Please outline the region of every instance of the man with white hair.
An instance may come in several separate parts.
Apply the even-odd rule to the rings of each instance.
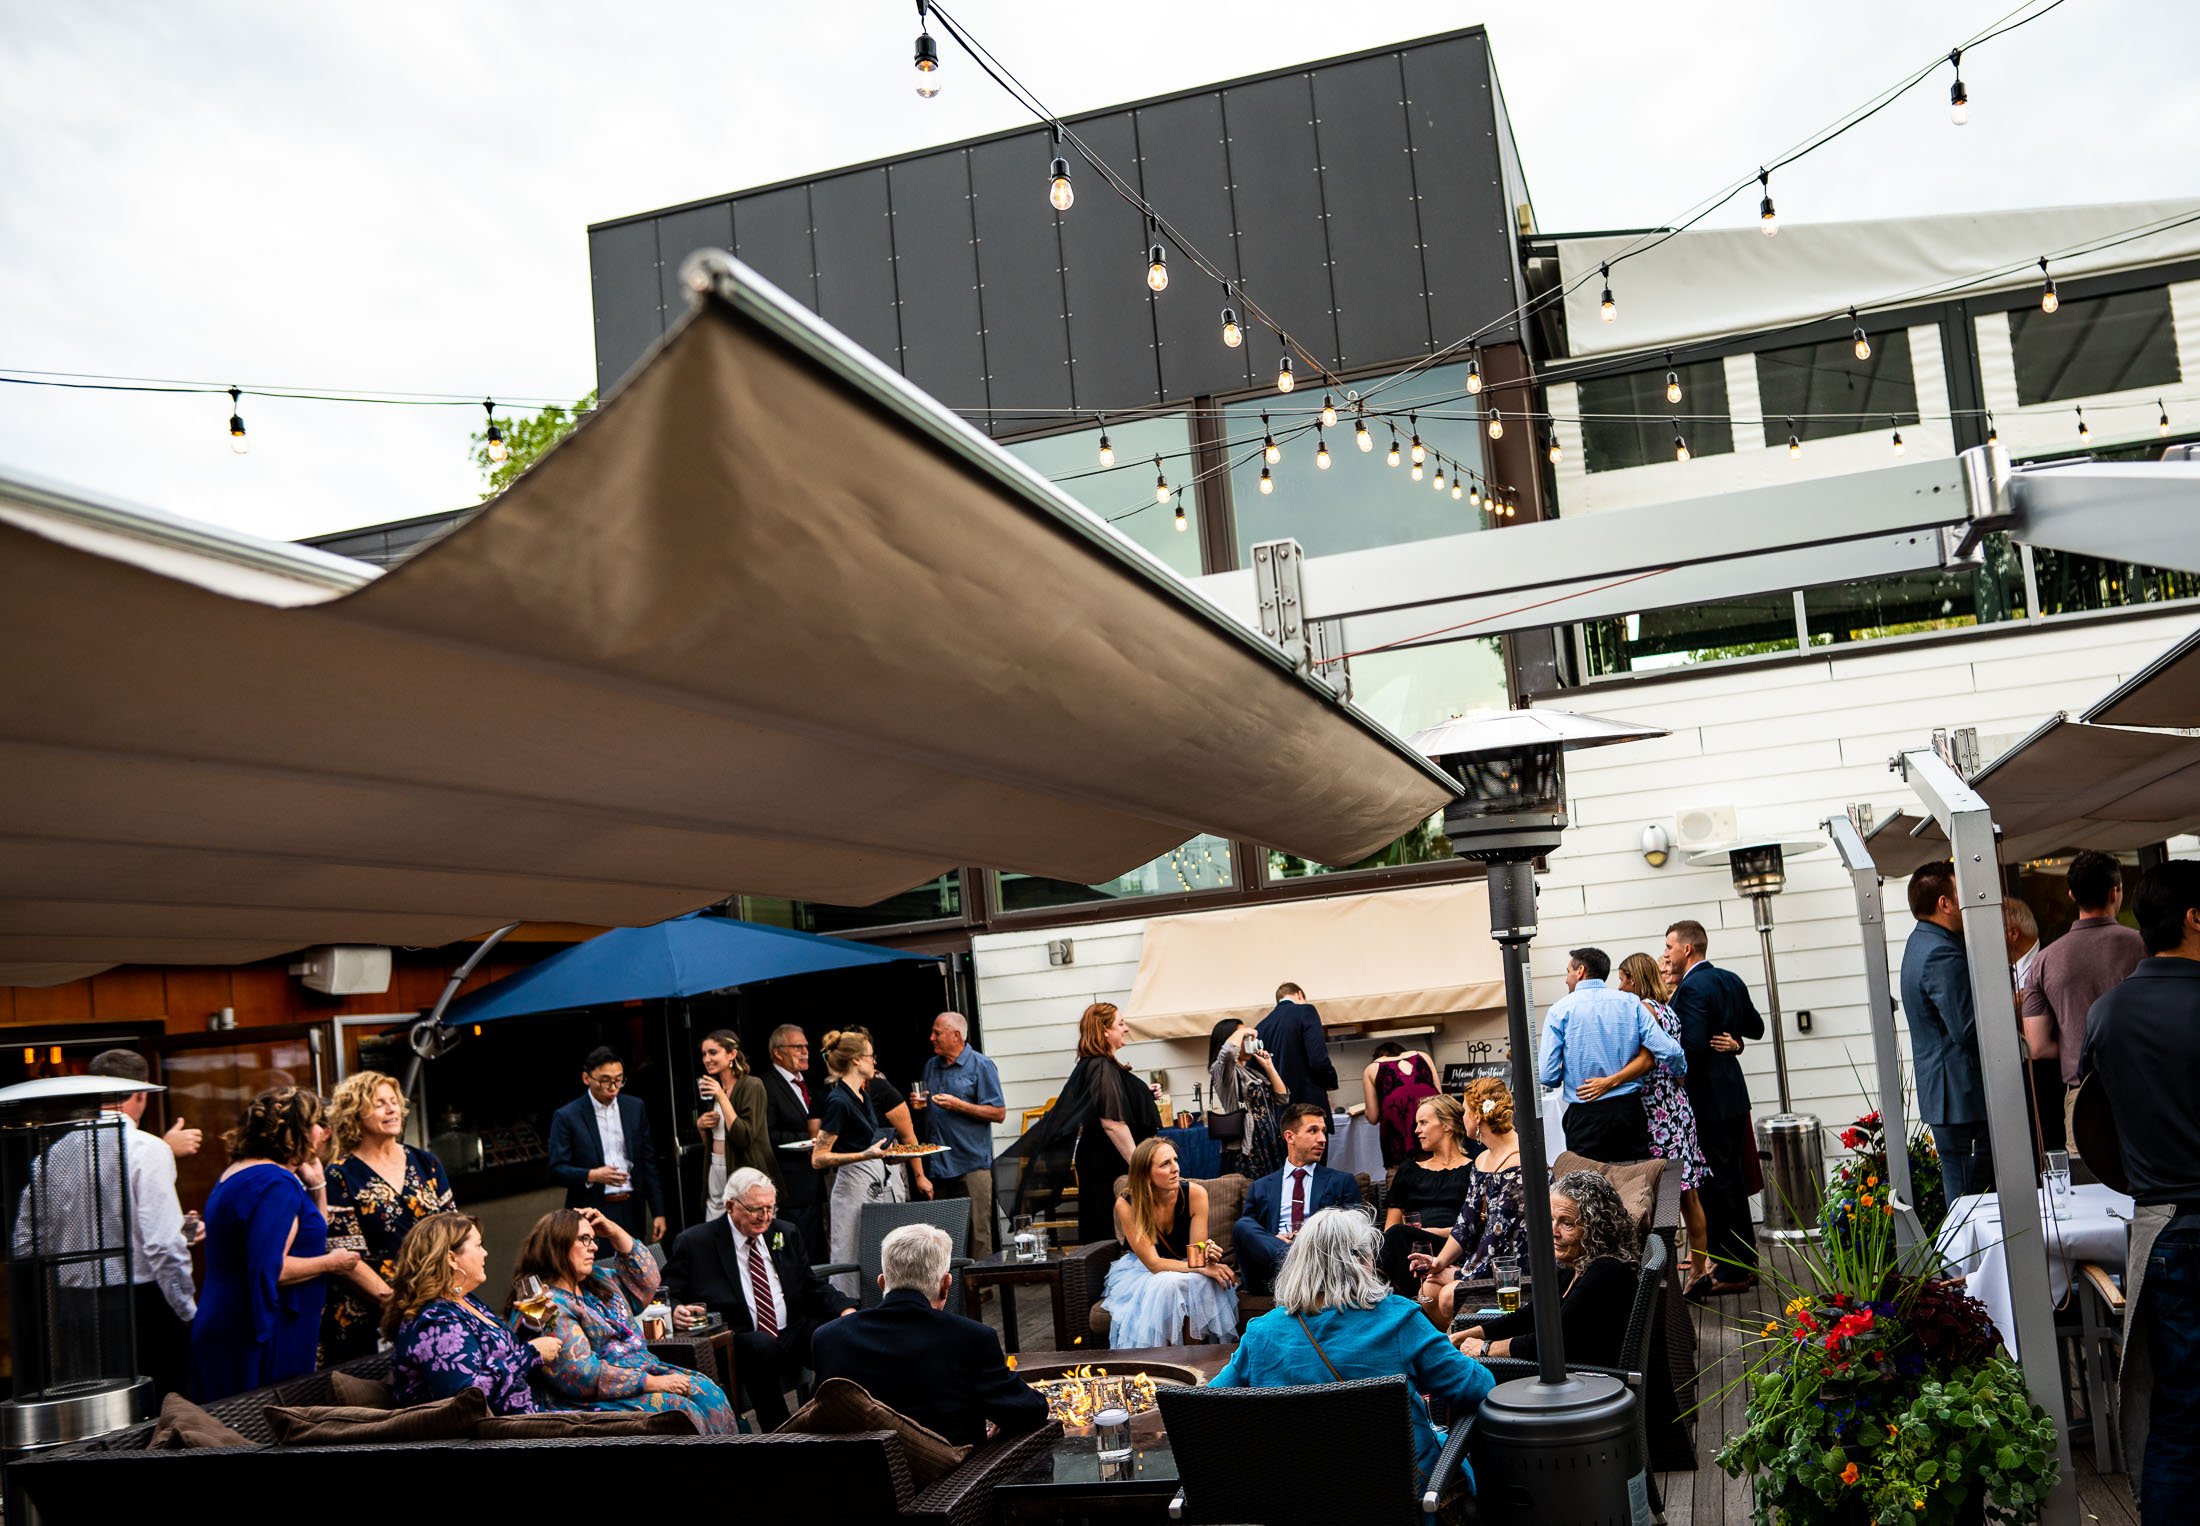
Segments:
[[[974,1256],[988,1256],[993,1248],[993,1152],[991,1128],[1006,1119],[1005,1099],[995,1063],[968,1045],[968,1023],[961,1013],[945,1011],[938,1014],[929,1034],[934,1056],[926,1061],[922,1078],[925,1098],[911,1098],[911,1106],[929,1111],[931,1141],[947,1147],[946,1153],[932,1158],[929,1173],[937,1198],[966,1197],[971,1201],[971,1244]]]
[[[998,1433],[1018,1433],[1038,1427],[1048,1417],[1044,1398],[1009,1369],[998,1335],[987,1325],[944,1311],[951,1284],[951,1237],[933,1225],[911,1223],[891,1232],[882,1244],[881,1303],[816,1331],[811,1364],[820,1382],[837,1377],[856,1382],[876,1400],[939,1433],[954,1445],[972,1445]]]
[[[739,1388],[767,1432],[789,1418],[784,1391],[811,1358],[813,1337],[820,1327],[853,1312],[851,1303],[811,1269],[811,1256],[796,1225],[777,1216],[777,1187],[764,1172],[745,1166],[731,1174],[725,1187],[726,1216],[687,1228],[673,1241],[663,1275],[663,1289],[678,1328],[691,1328],[711,1312],[722,1317],[731,1329]]]

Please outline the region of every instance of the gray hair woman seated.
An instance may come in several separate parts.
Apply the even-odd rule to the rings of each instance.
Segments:
[[[1625,1333],[1632,1310],[1642,1254],[1636,1228],[1613,1186],[1599,1173],[1584,1170],[1565,1173],[1554,1182],[1550,1196],[1554,1246],[1560,1274],[1561,1326],[1567,1360],[1588,1365],[1625,1366]],[[1535,1358],[1532,1311],[1524,1307],[1513,1314],[1497,1316],[1480,1325],[1453,1332],[1451,1340],[1468,1356]]]
[[[1248,1323],[1236,1352],[1209,1387],[1281,1387],[1402,1374],[1414,1394],[1444,1398],[1455,1417],[1472,1411],[1495,1384],[1486,1367],[1460,1354],[1424,1316],[1415,1302],[1393,1292],[1378,1267],[1384,1237],[1363,1210],[1345,1208],[1320,1211],[1307,1220],[1295,1236],[1274,1284],[1275,1308]],[[1419,1398],[1411,1404],[1419,1489],[1425,1488],[1445,1441]]]

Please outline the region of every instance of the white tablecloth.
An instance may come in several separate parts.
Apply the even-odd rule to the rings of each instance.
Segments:
[[[2045,1215],[2045,1190],[2041,1188],[2042,1220],[2004,1232],[1998,1196],[1989,1192],[1955,1200],[1936,1240],[1937,1247],[1952,1271],[1966,1276],[1968,1291],[1988,1309],[2011,1357],[2018,1355],[2005,1250],[2008,1241],[2022,1245],[2034,1234],[2045,1234],[2051,1297],[2059,1306],[2069,1292],[2075,1265],[2092,1260],[2119,1274],[2126,1265],[2129,1222],[2135,1207],[2131,1198],[2098,1183],[2073,1186],[2066,1218]]]
[[[1383,1181],[1386,1173],[1381,1147],[1379,1125],[1339,1111],[1332,1116],[1331,1136],[1326,1158],[1329,1167],[1348,1173],[1365,1173],[1376,1183]]]

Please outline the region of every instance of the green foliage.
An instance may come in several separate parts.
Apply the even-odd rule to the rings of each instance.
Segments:
[[[1869,1190],[1884,1200],[1887,1194],[1878,1190],[1881,1182],[1890,1182],[1884,1125],[1876,1108],[1839,1134],[1841,1143],[1855,1154],[1832,1168],[1819,1223],[1829,1236],[1844,1236],[1855,1221],[1859,1198]],[[1908,1150],[1911,1189],[1918,1199],[1913,1206],[1925,1238],[1936,1237],[1947,1212],[1942,1167],[1929,1129],[1918,1124],[1909,1139]]]
[[[571,410],[551,404],[530,416],[497,416],[494,420],[507,448],[506,460],[498,461],[491,459],[485,426],[470,437],[472,456],[484,479],[484,501],[498,494],[576,426],[582,416],[594,408],[598,395],[593,389],[574,404]]]

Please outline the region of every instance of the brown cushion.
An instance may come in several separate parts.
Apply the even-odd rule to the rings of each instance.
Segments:
[[[338,1370],[330,1370],[328,1375],[335,1404],[339,1406],[391,1410],[397,1407],[391,1386],[387,1382]]]
[[[1661,1177],[1666,1163],[1661,1159],[1616,1165],[1599,1162],[1571,1151],[1561,1152],[1553,1168],[1553,1178],[1573,1170],[1592,1171],[1604,1177],[1614,1187],[1641,1236],[1647,1236],[1651,1231]]]
[[[653,1412],[626,1410],[598,1411],[559,1411],[488,1417],[475,1426],[473,1438],[479,1440],[563,1439],[666,1434],[695,1435],[702,1429],[694,1414],[683,1408]]]
[[[845,1434],[890,1430],[900,1436],[914,1484],[924,1487],[951,1472],[967,1458],[971,1448],[953,1446],[939,1434],[877,1401],[862,1386],[844,1378],[831,1378],[820,1385],[814,1397],[777,1428],[775,1433]]]
[[[179,1394],[169,1393],[163,1400],[155,1429],[148,1443],[148,1448],[162,1450],[253,1446],[252,1441]]]
[[[487,1398],[478,1388],[468,1387],[448,1398],[399,1409],[384,1410],[357,1406],[269,1406],[265,1413],[278,1445],[345,1445],[375,1442],[402,1442],[466,1438],[488,1415]]]
[[[1234,1225],[1244,1212],[1244,1203],[1251,1184],[1250,1179],[1241,1174],[1231,1173],[1214,1179],[1195,1179],[1208,1195],[1208,1237],[1218,1245],[1227,1259],[1234,1252]],[[1127,1176],[1117,1176],[1112,1190],[1119,1199],[1127,1194]]]

